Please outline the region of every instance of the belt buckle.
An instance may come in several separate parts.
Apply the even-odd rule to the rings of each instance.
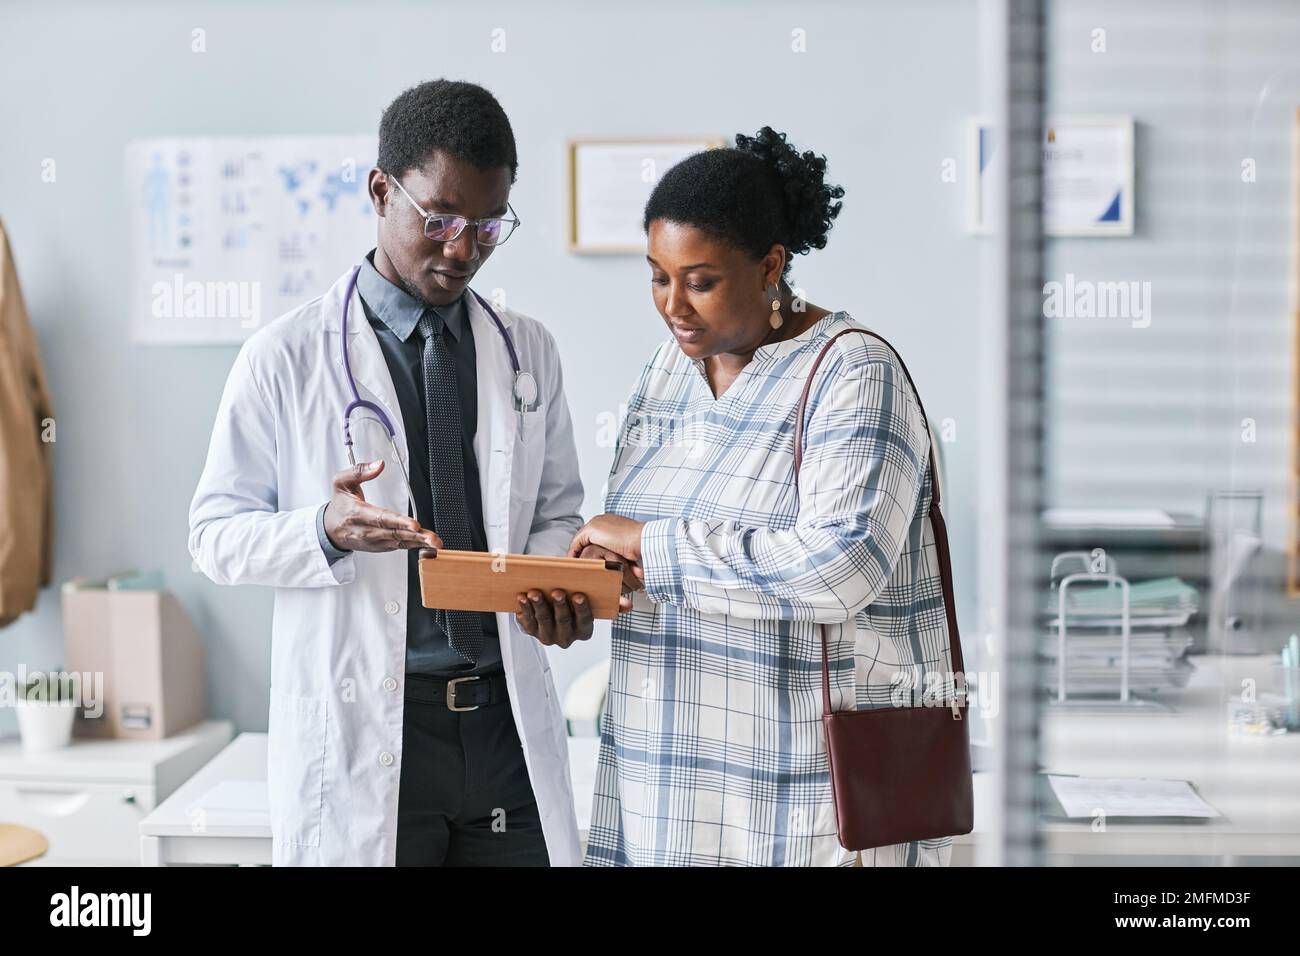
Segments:
[[[475,705],[463,707],[459,706],[455,703],[457,686],[463,682],[480,680],[481,676],[476,675],[450,679],[447,686],[446,702],[449,710],[456,712],[467,712],[477,710],[482,705]]]

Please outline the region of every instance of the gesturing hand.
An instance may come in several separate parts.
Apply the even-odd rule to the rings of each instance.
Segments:
[[[331,497],[324,515],[325,532],[330,541],[339,549],[369,552],[378,552],[427,547],[442,548],[442,541],[434,532],[422,529],[416,519],[367,503],[361,485],[376,478],[386,465],[382,459],[372,462],[363,462],[339,472],[334,476]]]

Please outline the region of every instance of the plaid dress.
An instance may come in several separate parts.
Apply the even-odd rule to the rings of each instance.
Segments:
[[[606,511],[647,522],[642,539],[646,589],[613,625],[610,681],[601,734],[586,865],[854,865],[856,855],[838,844],[822,725],[820,624],[827,626],[833,709],[919,703],[931,668],[948,676],[951,667],[940,574],[928,512],[931,490],[927,471],[929,432],[900,365],[886,346],[864,335],[839,338],[819,368],[807,406],[799,490],[793,481],[793,423],[796,404],[813,362],[830,335],[854,324],[846,313],[833,313],[797,337],[760,348],[728,390],[715,401],[701,363],[687,358],[671,338],[660,346],[638,380],[620,430],[607,490]],[[862,865],[948,865],[951,837],[865,850]],[[952,680],[946,676],[936,692],[951,696]]]

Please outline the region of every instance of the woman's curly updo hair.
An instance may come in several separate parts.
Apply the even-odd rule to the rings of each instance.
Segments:
[[[697,228],[713,237],[732,244],[759,260],[777,242],[788,250],[782,276],[789,274],[792,257],[825,247],[830,226],[842,208],[843,187],[826,183],[826,159],[810,151],[802,152],[786,141],[786,135],[765,126],[753,137],[737,133],[735,148],[713,149],[691,155],[668,170],[656,185],[646,206],[643,225],[647,233],[653,221],[664,220]]]

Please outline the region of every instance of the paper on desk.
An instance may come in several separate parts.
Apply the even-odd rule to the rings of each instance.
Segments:
[[[1219,812],[1200,797],[1188,781],[1163,779],[1086,777],[1048,774],[1048,780],[1067,817],[1093,817],[1100,808],[1107,817],[1187,817],[1210,818],[1221,816]]]
[[[1176,522],[1172,515],[1163,510],[1155,509],[1049,508],[1042,511],[1042,519],[1045,524],[1053,526],[1111,527],[1124,528],[1175,527]]]
[[[208,812],[217,811],[248,813],[269,813],[267,794],[267,784],[263,781],[225,780],[216,784],[196,800],[189,805],[188,810],[200,809]]]

